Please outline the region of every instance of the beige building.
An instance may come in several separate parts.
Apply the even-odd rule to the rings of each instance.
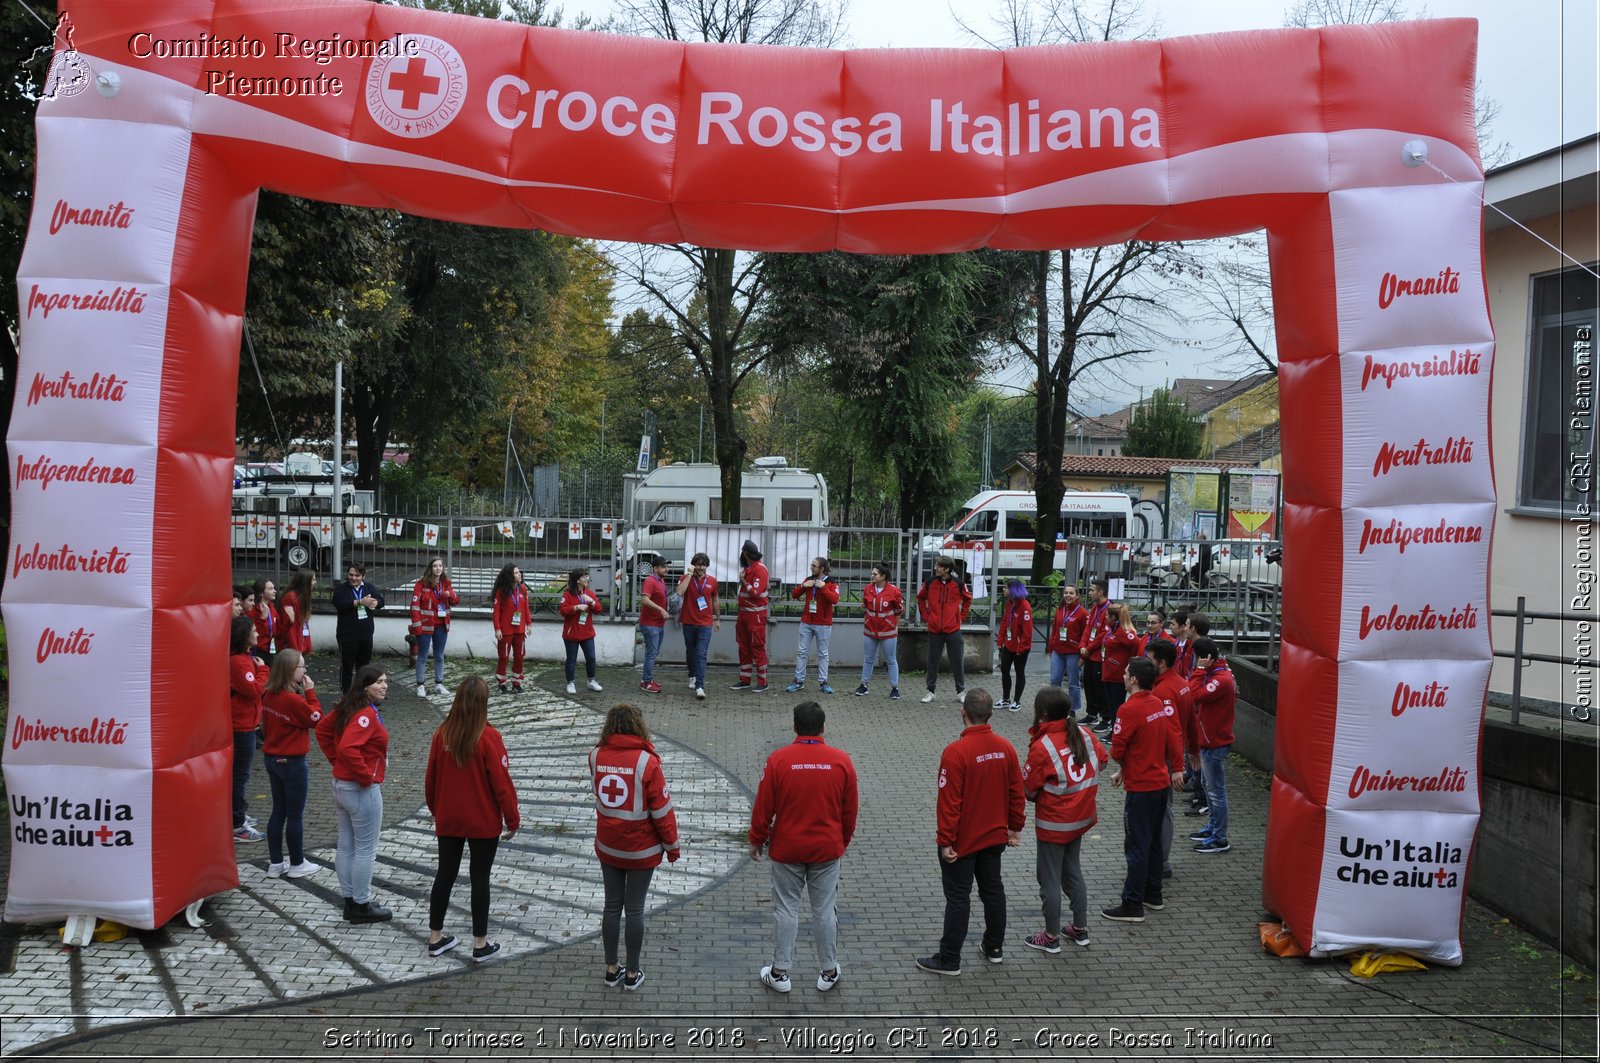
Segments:
[[[1496,337],[1491,414],[1494,471],[1499,501],[1491,558],[1491,606],[1496,612],[1514,610],[1521,595],[1532,612],[1583,614],[1584,621],[1537,621],[1525,628],[1525,651],[1554,656],[1596,656],[1595,531],[1593,336],[1597,322],[1597,280],[1571,259],[1593,270],[1600,255],[1597,188],[1600,184],[1600,136],[1592,136],[1489,172],[1486,185],[1485,244],[1488,295]],[[1522,696],[1594,709],[1596,671],[1536,662],[1523,671]],[[1512,690],[1512,662],[1497,657],[1491,679],[1492,700],[1499,702]],[[1496,652],[1512,650],[1516,633],[1513,619],[1495,617],[1493,631]],[[1509,221],[1502,211],[1539,238]]]

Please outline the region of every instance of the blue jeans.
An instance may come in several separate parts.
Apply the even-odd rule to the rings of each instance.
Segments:
[[[434,679],[436,685],[443,686],[443,661],[448,634],[448,628],[436,627],[431,633],[420,633],[417,638],[416,677],[418,686],[424,685],[426,675],[425,662],[432,647]]]
[[[682,627],[685,646],[685,656],[690,676],[696,688],[703,688],[705,677],[707,657],[714,627],[707,625],[692,625],[686,624]]]
[[[587,679],[593,681],[596,676],[595,639],[591,637],[583,640],[563,640],[565,645],[565,678],[569,684],[574,682],[576,671],[576,659],[580,648],[583,652]]]
[[[1232,746],[1222,746],[1214,748],[1201,748],[1200,753],[1201,765],[1209,812],[1208,829],[1216,841],[1228,840],[1228,811],[1225,784],[1225,763]]]
[[[891,687],[898,688],[900,680],[897,652],[898,638],[880,639],[864,636],[863,641],[863,669],[860,683],[864,686],[868,684],[873,673],[878,655],[881,650],[885,658]]]
[[[1065,688],[1069,694],[1074,714],[1078,715],[1082,711],[1081,660],[1078,653],[1050,653],[1050,685],[1063,686],[1063,679],[1066,679]]]
[[[818,625],[802,622],[799,629],[795,674],[795,682],[800,683],[804,681],[813,644],[816,648],[818,681],[823,684],[828,683],[829,669],[829,646],[832,630],[832,625]]]
[[[364,786],[356,782],[334,778],[332,782],[337,824],[336,868],[341,895],[363,905],[374,897],[371,884],[382,820],[383,802],[380,784]]]
[[[232,814],[233,828],[243,827],[248,806],[245,791],[251,771],[257,743],[257,735],[254,730],[233,732],[232,801]]]
[[[306,755],[288,756],[265,755],[265,761],[271,787],[272,809],[267,825],[267,840],[271,863],[283,863],[285,838],[291,864],[303,863],[303,814],[307,802],[308,784],[308,769]]]
[[[644,643],[644,658],[642,682],[649,683],[653,681],[655,664],[658,656],[664,632],[664,627],[659,627],[640,625],[640,629]]]

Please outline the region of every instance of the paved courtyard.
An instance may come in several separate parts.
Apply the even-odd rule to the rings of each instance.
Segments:
[[[491,935],[506,947],[505,959],[474,966],[460,949],[436,960],[425,956],[426,900],[435,857],[420,785],[428,741],[445,705],[417,699],[399,660],[384,717],[393,734],[377,892],[397,912],[392,924],[352,928],[337,917],[325,765],[314,774],[306,844],[325,871],[304,880],[267,880],[265,845],[240,845],[242,889],[206,902],[207,928],[169,927],[82,950],[62,950],[55,926],[6,927],[0,943],[0,1051],[103,1058],[740,1058],[992,1058],[1590,1058],[1596,1049],[1596,982],[1549,948],[1474,903],[1466,908],[1464,966],[1357,980],[1345,963],[1271,959],[1255,940],[1268,779],[1236,758],[1230,767],[1233,852],[1205,857],[1177,844],[1166,909],[1133,926],[1090,916],[1091,945],[1049,957],[1019,944],[1039,923],[1030,825],[1022,848],[1005,857],[1009,926],[1004,963],[981,963],[973,934],[959,978],[935,978],[912,965],[938,938],[942,902],[933,848],[933,779],[939,751],[960,729],[947,678],[934,705],[919,704],[920,677],[906,679],[907,700],[890,701],[881,677],[870,697],[852,698],[853,677],[835,676],[838,693],[820,698],[829,714],[827,739],[853,753],[862,784],[861,826],[844,864],[840,905],[842,982],[828,995],[815,991],[806,915],[792,994],[779,997],[755,979],[770,950],[770,893],[766,867],[749,863],[742,846],[751,795],[767,753],[787,739],[794,695],[732,693],[732,673],[713,670],[704,703],[688,696],[681,668],[665,673],[665,695],[639,693],[635,670],[602,670],[603,694],[564,695],[559,666],[543,665],[525,695],[493,699],[490,716],[506,735],[522,800],[524,828],[497,861]],[[626,697],[645,706],[678,807],[686,858],[659,871],[653,884],[641,990],[632,994],[600,985],[599,890],[583,761],[607,706]],[[1122,873],[1120,792],[1105,788],[1084,852],[1092,912],[1116,899]],[[1022,747],[1029,713],[999,713],[996,729]],[[466,881],[462,876],[448,930],[466,931]],[[258,763],[251,802],[264,820],[269,802]],[[330,680],[334,661],[314,659],[317,675]],[[452,665],[450,683],[471,664]]]

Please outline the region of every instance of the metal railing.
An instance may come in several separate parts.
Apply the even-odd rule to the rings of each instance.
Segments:
[[[1526,596],[1518,596],[1515,610],[1491,610],[1491,616],[1516,620],[1512,650],[1496,650],[1493,656],[1513,660],[1512,688],[1510,696],[1511,724],[1519,724],[1522,707],[1522,670],[1534,663],[1553,664],[1568,668],[1596,668],[1595,657],[1562,656],[1527,652],[1525,648],[1525,634],[1534,621],[1551,621],[1593,625],[1596,619],[1593,615],[1559,612],[1530,611],[1526,608]],[[1573,720],[1586,723],[1594,720],[1592,704],[1580,703],[1566,707]]]

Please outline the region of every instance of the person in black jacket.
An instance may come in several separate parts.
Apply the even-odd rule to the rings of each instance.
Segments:
[[[375,625],[373,613],[384,606],[384,600],[380,589],[366,583],[364,566],[353,562],[347,566],[347,580],[334,588],[333,601],[337,617],[336,637],[341,657],[341,690],[348,692],[355,670],[371,662]]]

